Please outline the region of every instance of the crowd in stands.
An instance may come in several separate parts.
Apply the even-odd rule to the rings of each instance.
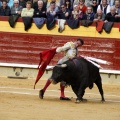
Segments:
[[[120,22],[120,0],[1,0],[0,3],[0,16],[6,16],[17,15],[23,17],[41,18],[45,18],[50,19],[48,18],[53,18],[56,20],[58,20],[58,24],[61,25],[61,23],[64,30],[64,25],[63,25],[66,21],[70,19],[79,20],[90,20],[96,22],[100,21],[109,22]]]

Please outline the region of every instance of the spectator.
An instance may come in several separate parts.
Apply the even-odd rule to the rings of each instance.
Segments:
[[[71,4],[71,0],[65,0],[65,2],[66,8],[70,10],[71,12],[73,9],[73,5]]]
[[[74,5],[74,8],[72,12],[72,18],[81,20],[83,16],[83,15],[82,11],[79,10],[77,5]]]
[[[59,9],[58,8],[55,3],[56,2],[51,2],[49,7],[47,9],[47,16],[51,16],[55,18],[56,20],[57,18],[56,13],[57,13]]]
[[[0,16],[10,16],[10,8],[7,4],[7,1],[3,0],[2,2],[2,6],[0,8]]]
[[[60,8],[62,8],[57,12],[58,18],[58,32],[62,32],[64,30],[64,26],[67,19],[69,19],[70,15],[70,10],[66,8],[68,7],[64,4],[62,4]]]
[[[87,8],[84,3],[85,3],[85,0],[79,0],[78,9],[84,13],[82,14],[86,13],[86,10]]]
[[[105,18],[105,22],[120,22],[120,14],[119,16],[117,12],[116,14],[116,10],[115,7],[111,7],[110,10],[111,11],[107,14]]]
[[[22,10],[21,17],[33,17],[34,11],[34,9],[30,7],[32,6],[32,5],[30,1],[29,0],[26,4],[26,8],[23,8]]]
[[[22,8],[23,7],[19,5],[19,0],[14,0],[14,4],[11,8],[11,15],[21,15]]]
[[[64,4],[60,6],[62,7],[59,8],[61,8],[57,13],[58,19],[65,19],[63,20],[69,19],[70,15],[70,10],[66,8],[68,7]]]
[[[89,20],[93,21],[94,17],[94,15],[93,10],[91,6],[88,6],[87,9],[86,13],[83,15],[83,20]]]
[[[120,14],[120,1],[119,0],[115,0],[115,6],[114,4],[116,11],[116,13]]]
[[[97,11],[98,10],[100,10],[100,8],[105,15],[110,12],[110,5],[108,5],[106,0],[102,0],[102,4],[98,5]]]
[[[92,5],[91,5],[93,9],[93,12],[96,13],[97,11],[97,9],[98,5],[96,0],[93,0]]]
[[[24,0],[19,0],[19,5],[23,7],[24,9],[26,6],[26,1]]]
[[[46,8],[45,10],[43,1],[39,0],[38,2],[38,6],[34,11],[34,17],[38,17],[41,18],[42,17],[46,18]]]
[[[101,12],[103,11],[99,10],[98,10],[96,14],[94,16],[94,21],[93,19],[94,22],[103,21],[105,20],[105,14]]]
[[[60,7],[63,3],[64,5],[66,0],[60,0]],[[73,1],[75,0],[70,0],[70,2],[73,9]]]
[[[55,6],[59,8],[60,6],[60,2],[56,2],[56,0],[52,0],[49,2],[47,2],[47,8],[51,7],[50,6],[50,3],[53,2],[55,3]]]

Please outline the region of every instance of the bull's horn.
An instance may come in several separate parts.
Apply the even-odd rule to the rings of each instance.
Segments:
[[[63,68],[67,67],[67,64],[62,64],[61,67]]]
[[[55,65],[58,67],[64,68],[67,67],[67,64],[63,64],[59,65]]]

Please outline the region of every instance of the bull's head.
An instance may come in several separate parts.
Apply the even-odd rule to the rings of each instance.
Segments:
[[[67,64],[63,64],[61,65],[57,65],[53,68],[52,77],[51,75],[51,80],[53,84],[58,84],[56,83],[60,82],[64,80],[65,71],[67,67]]]

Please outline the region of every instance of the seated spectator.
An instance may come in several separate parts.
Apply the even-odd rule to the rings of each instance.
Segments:
[[[93,19],[94,22],[103,21],[105,20],[105,14],[101,12],[103,11],[99,10],[98,10],[96,14],[94,16],[94,21]]]
[[[60,2],[55,0],[50,0],[50,2],[47,2],[47,8],[51,7],[50,6],[50,3],[53,2],[55,3],[55,6],[59,8],[60,6]]]
[[[29,0],[26,4],[26,8],[23,8],[21,13],[21,17],[33,17],[34,11],[34,9],[30,7],[32,6],[32,5],[30,1]]]
[[[24,9],[26,6],[26,1],[24,0],[19,0],[19,5],[23,7]]]
[[[59,9],[58,8],[55,3],[56,2],[51,2],[49,7],[47,9],[47,16],[51,16],[55,18],[56,20],[57,18],[56,13],[57,13]]]
[[[105,15],[110,12],[110,5],[108,5],[106,0],[102,0],[102,4],[98,5],[97,11],[98,10],[102,10],[102,11]]]
[[[38,6],[34,11],[34,17],[39,17],[39,18],[43,17],[46,18],[46,10],[43,5],[44,4],[43,1],[38,1]]]
[[[74,8],[72,12],[72,18],[81,20],[83,16],[83,15],[82,11],[79,10],[77,5],[74,5]]]
[[[20,17],[22,9],[22,6],[19,5],[19,0],[14,0],[14,4],[11,8],[11,15],[19,15]]]
[[[73,9],[73,5],[71,4],[71,0],[65,0],[65,2],[66,8],[70,10],[71,12]]]
[[[120,0],[115,0],[115,5],[114,6],[116,10],[116,13],[120,14]]]
[[[83,20],[89,20],[93,21],[94,17],[94,15],[93,10],[91,6],[89,6],[88,5],[87,10],[85,14],[83,14]]]
[[[98,3],[97,5],[97,0],[93,0],[92,5],[91,5],[93,9],[93,12],[96,13],[97,11]]]
[[[2,1],[2,6],[0,8],[0,16],[10,16],[10,8],[7,4],[7,1],[5,0]]]
[[[85,3],[85,0],[79,0],[78,9],[84,13],[82,14],[86,13],[86,10],[87,8],[84,3]]]
[[[119,16],[117,12],[116,14],[116,10],[115,7],[111,7],[110,10],[111,11],[107,14],[105,18],[105,22],[120,22],[120,14]]]

